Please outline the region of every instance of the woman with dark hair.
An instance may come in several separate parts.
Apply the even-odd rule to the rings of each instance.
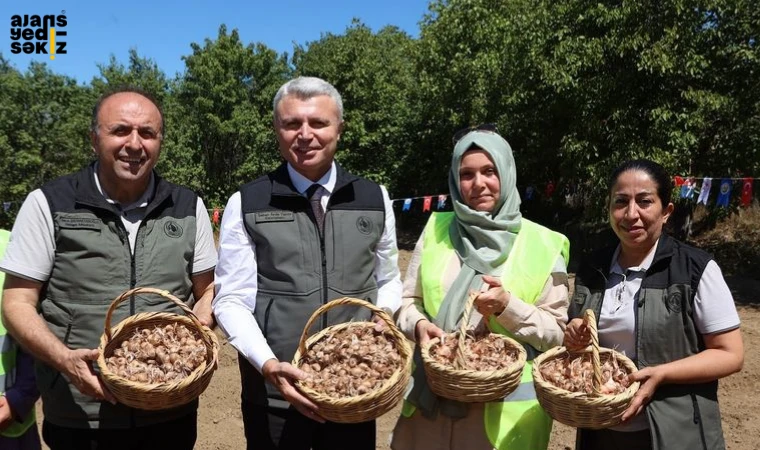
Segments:
[[[602,430],[579,429],[576,447],[580,449],[725,449],[717,397],[718,379],[739,371],[743,364],[743,348],[738,315],[730,292],[719,268],[710,255],[676,240],[663,233],[663,228],[674,208],[670,200],[672,188],[670,178],[662,166],[649,160],[636,160],[624,163],[611,176],[609,191],[609,223],[620,241],[615,245],[596,252],[580,266],[575,278],[575,292],[568,310],[570,320],[565,332],[565,345],[571,348],[585,347],[590,341],[589,334],[580,317],[588,307],[597,314],[600,346],[618,349],[633,360],[640,369],[629,378],[642,383],[618,427]]]
[[[403,302],[397,321],[403,332],[420,346],[457,328],[470,292],[478,290],[470,325],[487,321],[490,329],[516,338],[527,349],[529,361],[539,352],[561,343],[566,317],[568,292],[566,267],[569,245],[564,236],[522,218],[519,208],[520,198],[516,188],[516,169],[510,146],[494,129],[481,127],[468,129],[456,136],[449,177],[449,188],[453,203],[453,213],[433,213],[418,242],[408,268],[403,290]],[[548,444],[552,422],[537,402],[530,372],[531,362],[526,363],[518,389],[503,400],[489,403],[466,404],[439,398],[428,389],[422,361],[416,351],[412,390],[408,393],[402,414],[394,430],[391,447],[395,450],[452,449],[545,449]]]

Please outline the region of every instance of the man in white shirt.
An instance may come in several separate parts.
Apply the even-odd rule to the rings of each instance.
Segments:
[[[320,305],[343,296],[362,298],[394,313],[400,305],[401,288],[395,232],[395,221],[387,191],[375,183],[347,173],[333,161],[343,127],[343,109],[341,96],[332,85],[318,78],[299,77],[283,85],[274,98],[274,125],[282,157],[286,160],[278,169],[244,186],[229,199],[222,220],[213,309],[220,326],[239,353],[242,387],[242,408],[248,449],[375,449],[375,423],[337,424],[321,419],[317,406],[295,389],[294,382],[305,375],[290,363],[307,319]],[[330,310],[319,322],[319,328],[350,320],[368,320],[369,314],[366,308],[341,307]]]
[[[138,89],[121,88],[103,95],[92,111],[91,144],[97,160],[81,170],[49,182],[29,195],[19,211],[5,257],[0,262],[0,270],[6,272],[2,310],[4,323],[15,339],[37,359],[36,376],[44,408],[43,439],[52,450],[81,448],[96,449],[123,449],[154,448],[193,449],[196,438],[197,401],[168,410],[148,411],[128,407],[115,401],[93,368],[105,315],[114,298],[133,287],[146,286],[167,290],[183,301],[195,300],[194,311],[204,324],[212,326],[213,270],[217,260],[209,217],[202,200],[192,191],[164,180],[153,169],[160,155],[164,124],[160,106],[149,94]],[[136,296],[114,311],[113,325],[134,312],[169,310],[182,312],[169,302]]]

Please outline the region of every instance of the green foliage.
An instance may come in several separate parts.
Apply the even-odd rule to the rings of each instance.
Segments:
[[[154,60],[138,56],[137,49],[131,48],[128,57],[129,63],[127,67],[117,61],[115,56],[111,54],[108,64],[99,64],[100,76],[92,79],[91,84],[95,92],[100,95],[109,89],[122,86],[130,86],[140,88],[154,96],[163,105],[169,93],[170,83],[166,76]]]
[[[453,133],[460,127],[493,121],[514,148],[520,185],[573,181],[585,188],[585,214],[599,218],[604,205],[598,200],[611,170],[625,159],[645,156],[657,160],[673,173],[712,176],[757,175],[760,171],[760,58],[757,41],[760,30],[760,10],[749,0],[588,1],[580,0],[433,0],[421,22],[418,40],[391,26],[375,31],[355,19],[342,34],[324,34],[319,40],[295,46],[291,59],[259,43],[243,43],[237,31],[220,26],[217,38],[191,44],[185,71],[169,80],[154,62],[131,50],[126,65],[112,56],[89,85],[77,85],[74,80],[51,73],[44,64],[33,64],[22,73],[0,56],[0,160],[6,175],[0,182],[0,198],[17,202],[45,181],[78,168],[89,159],[87,131],[90,111],[97,97],[111,85],[131,84],[150,91],[163,103],[167,129],[158,170],[169,179],[197,190],[211,207],[222,205],[239,186],[278,166],[280,159],[272,126],[272,99],[279,86],[294,75],[319,76],[334,84],[343,95],[345,127],[336,158],[349,170],[387,185],[394,197],[445,193]]]
[[[188,70],[178,83],[175,94],[177,138],[166,143],[167,158],[163,161],[172,160],[171,177],[200,191],[208,205],[223,205],[227,198],[243,184],[267,172],[279,164],[279,155],[272,127],[271,102],[278,87],[288,79],[290,72],[286,59],[262,44],[244,46],[236,29],[229,33],[223,24],[215,41],[207,39],[203,46],[191,43],[192,54],[184,58]]]
[[[14,208],[9,215],[3,210],[0,214],[0,226],[7,227],[11,225],[19,204],[27,194],[44,182],[77,169],[89,159],[89,141],[87,131],[89,127],[89,112],[92,102],[90,88],[78,86],[73,79],[52,73],[44,64],[32,63],[24,74],[19,72],[0,56],[0,162],[4,173],[0,180],[0,198],[4,202],[12,202]]]

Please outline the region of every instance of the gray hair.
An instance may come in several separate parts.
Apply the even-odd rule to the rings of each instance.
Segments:
[[[280,87],[275,96],[273,102],[273,111],[276,119],[276,109],[281,100],[286,96],[293,95],[302,100],[310,99],[317,96],[324,95],[329,96],[335,103],[337,107],[339,120],[343,122],[343,102],[340,94],[334,86],[327,82],[317,77],[305,77],[301,76],[289,81]]]

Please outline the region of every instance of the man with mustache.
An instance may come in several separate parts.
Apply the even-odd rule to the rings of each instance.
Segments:
[[[132,88],[121,88],[103,95],[93,109],[90,137],[96,160],[79,172],[58,178],[33,191],[22,205],[12,231],[11,241],[0,267],[7,274],[2,305],[3,320],[13,337],[37,359],[36,378],[43,401],[43,439],[51,449],[192,449],[196,439],[197,400],[177,408],[158,411],[137,410],[117,403],[93,369],[106,312],[114,298],[133,287],[146,286],[164,289],[190,304],[201,322],[212,327],[213,270],[217,261],[210,221],[202,200],[192,191],[164,180],[153,170],[159,156],[164,132],[163,114],[157,102],[148,93]],[[111,321],[114,325],[135,312],[169,310],[182,313],[174,304],[154,298],[137,296],[116,309]]]
[[[333,160],[343,127],[342,97],[333,86],[319,78],[299,77],[283,85],[274,98],[274,126],[284,163],[274,171],[244,186],[229,199],[222,221],[219,247],[220,257],[215,276],[216,292],[213,309],[221,328],[238,351],[242,385],[242,409],[248,449],[375,449],[375,422],[340,424],[324,421],[316,405],[295,390],[294,382],[305,375],[290,364],[307,319],[319,306],[333,299],[346,296],[364,299],[392,312],[400,307],[401,287],[398,266],[394,216],[386,190],[375,183],[347,173]],[[320,322],[319,328],[351,320],[369,320],[367,308],[338,307],[330,310]]]

